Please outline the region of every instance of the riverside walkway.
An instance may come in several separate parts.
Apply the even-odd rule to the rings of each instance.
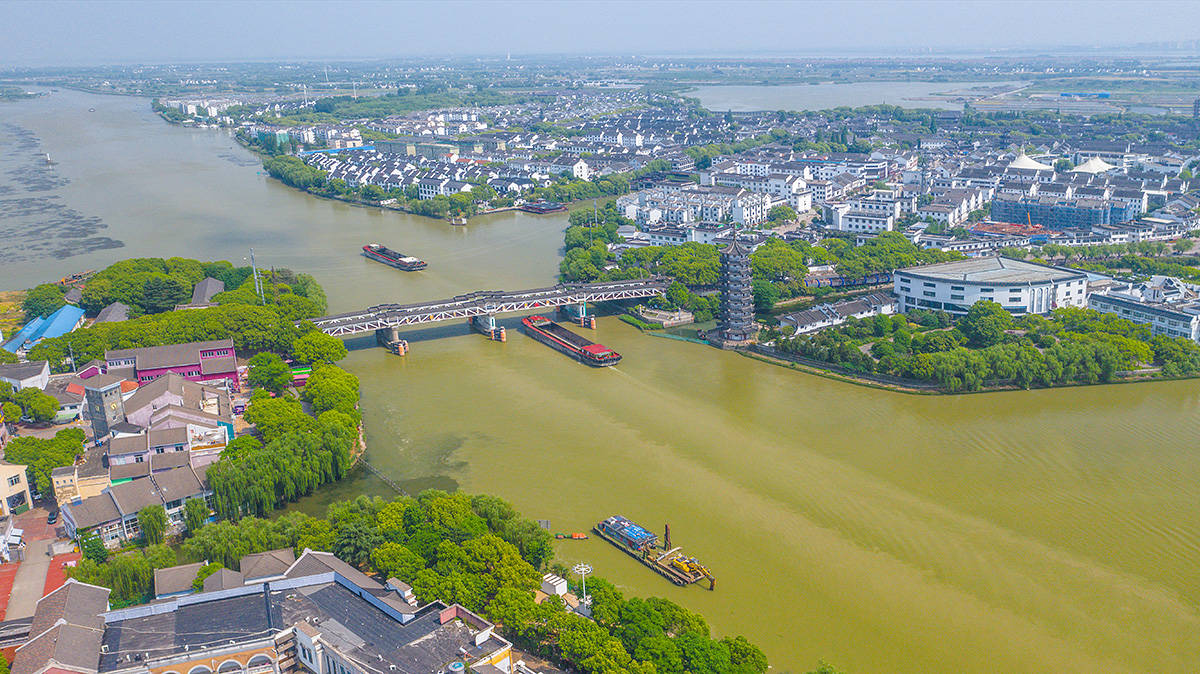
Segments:
[[[411,304],[384,304],[357,311],[317,318],[312,320],[318,329],[332,336],[343,337],[362,333],[450,320],[469,318],[563,306],[582,306],[589,302],[594,302],[645,298],[663,294],[670,283],[671,278],[657,276],[648,278],[620,281],[589,283],[568,283],[545,288],[517,291],[479,291],[457,296],[451,299]]]

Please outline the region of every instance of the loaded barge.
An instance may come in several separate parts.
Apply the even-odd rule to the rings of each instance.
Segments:
[[[547,318],[539,315],[524,318],[522,322],[528,334],[535,339],[586,364],[596,367],[604,367],[617,364],[622,358],[620,354],[605,346],[594,343]]]
[[[665,527],[664,541],[661,547],[656,535],[622,516],[615,515],[595,525],[593,531],[619,549],[678,586],[686,586],[707,578],[710,591],[715,589],[715,578],[710,571],[697,560],[682,553],[680,547],[671,547],[669,525]]]
[[[415,271],[423,269],[427,266],[427,262],[412,256],[408,256],[376,243],[363,245],[363,255],[371,259],[405,271]]]

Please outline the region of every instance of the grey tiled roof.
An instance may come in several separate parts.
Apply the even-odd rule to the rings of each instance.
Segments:
[[[157,596],[173,594],[192,590],[192,585],[195,580],[200,569],[204,566],[202,562],[157,569],[154,572],[154,591]]]

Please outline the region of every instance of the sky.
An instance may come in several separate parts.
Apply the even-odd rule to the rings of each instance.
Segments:
[[[0,0],[0,67],[251,60],[400,58],[412,56],[575,54],[632,55],[803,55],[921,49],[981,50],[1080,45],[1089,46],[1191,40],[1193,52],[1200,33],[1200,1],[1124,1],[998,0],[975,2],[960,0],[765,2],[760,0],[624,1],[491,1],[383,2],[368,0],[261,2],[116,1],[102,0],[83,2]]]

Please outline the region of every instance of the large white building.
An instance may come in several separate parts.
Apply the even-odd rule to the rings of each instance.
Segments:
[[[965,314],[976,301],[993,300],[1015,316],[1032,313],[1045,314],[1056,308],[1070,306],[1083,307],[1087,305],[1087,275],[1081,272],[1000,257],[987,257],[934,264],[897,270],[894,275],[894,290],[899,299],[899,311],[906,312],[913,309],[941,310],[954,314]]]

